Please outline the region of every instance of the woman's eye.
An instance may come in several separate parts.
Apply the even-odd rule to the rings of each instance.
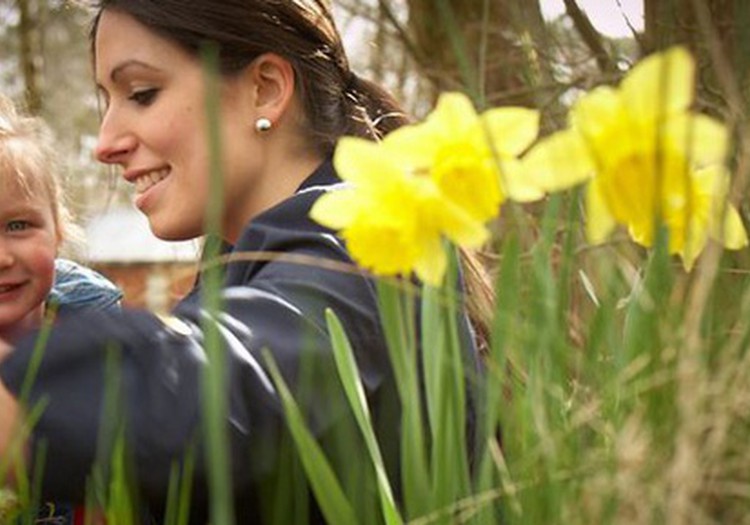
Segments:
[[[6,230],[10,232],[16,232],[25,230],[30,227],[30,222],[23,220],[14,220],[8,222],[6,226]]]
[[[132,101],[139,105],[146,106],[150,105],[155,99],[158,92],[158,88],[150,88],[148,89],[144,89],[133,92],[128,98]]]

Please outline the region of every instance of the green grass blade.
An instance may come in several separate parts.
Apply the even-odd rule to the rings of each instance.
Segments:
[[[269,351],[264,350],[263,354],[269,372],[277,390],[283,406],[287,424],[300,456],[305,471],[316,499],[327,522],[333,525],[346,525],[357,523],[356,515],[321,448],[307,427],[301,412]]]
[[[194,446],[191,446],[188,451],[180,467],[179,462],[175,462],[171,468],[166,507],[164,525],[187,525],[189,518],[190,508],[190,504],[194,466]]]
[[[377,285],[381,318],[400,398],[402,411],[401,432],[401,460],[403,495],[407,515],[411,517],[423,514],[430,508],[431,479],[427,461],[427,447],[424,433],[423,406],[419,383],[415,343],[409,336],[414,332],[407,325],[414,322],[411,310],[403,303],[413,301],[412,296],[391,283],[380,280]]]
[[[350,405],[365,441],[376,473],[383,516],[386,524],[402,524],[403,520],[395,504],[392,491],[380,450],[378,445],[365,395],[351,347],[342,325],[333,311],[329,309],[326,313],[327,324],[331,338],[337,369]]]
[[[432,435],[432,450],[433,504],[438,507],[446,507],[469,493],[469,483],[466,434],[466,389],[464,361],[464,351],[459,337],[457,299],[456,295],[458,270],[457,253],[452,247],[448,247],[450,265],[448,273],[440,292],[441,298],[436,308],[430,306],[428,311],[436,314],[437,319],[426,321],[444,332],[441,346],[424,349],[425,359],[428,352],[438,353],[440,357],[436,357],[440,364],[432,370],[425,365],[425,372],[437,372],[439,378],[425,378],[426,383],[433,383],[437,381],[441,384],[436,402],[436,419]],[[433,297],[426,293],[422,297]]]
[[[385,338],[389,349],[389,353],[399,395],[403,404],[409,393],[409,385],[412,381],[409,377],[410,369],[410,356],[415,352],[414,343],[409,337],[409,332],[405,326],[404,314],[402,302],[401,291],[396,284],[380,280],[377,284],[378,298],[378,306]]]
[[[513,392],[517,387],[511,374],[514,367],[521,367],[510,354],[522,327],[519,311],[521,307],[520,298],[521,267],[519,242],[516,236],[510,236],[505,242],[502,253],[500,272],[497,277],[496,292],[497,301],[493,318],[491,342],[491,355],[486,363],[484,390],[481,413],[484,417],[479,430],[481,444],[476,489],[480,493],[494,489],[501,480],[493,455],[492,445],[497,443],[498,435],[501,430],[500,420],[512,421],[505,411],[512,409],[503,392]],[[480,513],[475,522],[488,525],[495,523],[497,516],[497,509],[491,508]],[[518,515],[522,513],[520,502],[514,493],[510,493],[511,507]],[[506,440],[510,444],[515,436],[514,427],[501,428],[507,435]],[[507,480],[512,478],[506,468],[504,473]]]
[[[422,350],[428,422],[433,436],[438,432],[439,410],[442,395],[444,391],[444,386],[440,372],[443,367],[444,352],[442,350],[445,346],[445,331],[442,323],[441,308],[442,299],[440,290],[433,287],[425,287],[423,291],[421,309],[421,322]]]
[[[204,345],[209,362],[204,368],[201,385],[207,455],[209,462],[208,476],[211,495],[211,520],[214,525],[231,525],[235,523],[230,466],[228,439],[226,428],[227,403],[225,385],[225,359],[223,343],[219,327],[214,320],[222,308],[223,271],[219,265],[210,265],[202,275],[203,305],[208,314],[202,324],[204,335]],[[206,45],[201,50],[206,85],[205,106],[207,118],[206,130],[209,148],[210,174],[210,190],[204,228],[208,238],[220,238],[223,199],[220,106],[220,76],[218,62],[218,50],[215,45]],[[204,260],[212,261],[218,255],[219,243],[209,242],[204,249]]]

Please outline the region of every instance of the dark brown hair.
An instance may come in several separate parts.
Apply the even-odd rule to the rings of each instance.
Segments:
[[[308,138],[319,153],[330,157],[339,138],[348,135],[377,140],[397,128],[408,123],[409,119],[390,94],[379,86],[358,76],[352,72],[327,0],[99,0],[94,3],[95,16],[90,33],[92,48],[101,14],[106,9],[115,10],[129,15],[157,34],[175,43],[196,57],[205,43],[210,42],[218,47],[220,72],[229,76],[239,73],[257,57],[268,52],[276,53],[290,62],[295,72],[296,88],[303,107]],[[466,283],[469,315],[476,330],[480,349],[487,348],[489,319],[492,311],[492,291],[483,268],[470,252],[462,251]]]

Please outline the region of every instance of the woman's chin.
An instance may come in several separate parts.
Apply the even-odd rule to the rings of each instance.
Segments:
[[[199,230],[187,229],[182,225],[177,225],[167,221],[160,220],[159,218],[149,216],[149,226],[154,236],[161,240],[170,242],[191,240],[201,236],[203,232]]]

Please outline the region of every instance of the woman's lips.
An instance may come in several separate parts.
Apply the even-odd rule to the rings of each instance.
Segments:
[[[153,170],[142,174],[134,178],[132,182],[135,184],[135,190],[134,205],[145,213],[152,205],[151,202],[156,199],[155,195],[164,182],[169,176],[171,172],[171,168],[163,168],[158,170]]]

